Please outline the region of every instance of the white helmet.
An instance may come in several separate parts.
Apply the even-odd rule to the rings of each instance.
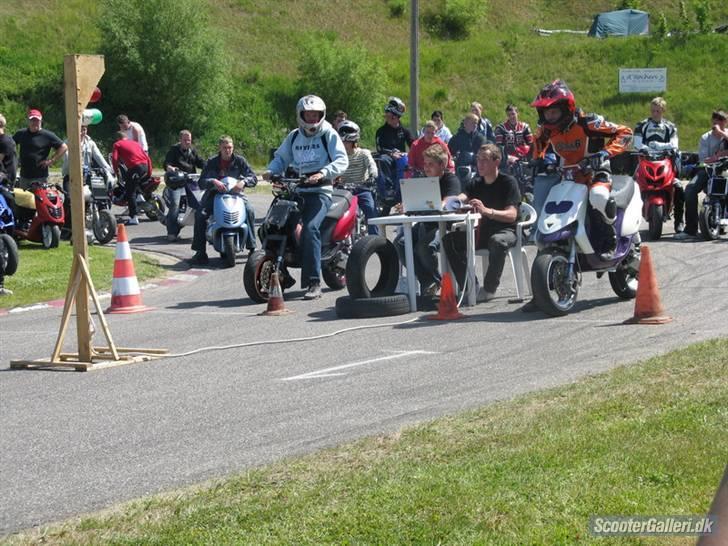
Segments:
[[[299,126],[306,134],[311,135],[315,134],[319,130],[325,119],[326,111],[326,107],[324,102],[320,97],[313,95],[307,95],[299,99],[296,108],[296,112],[297,122]],[[302,114],[307,111],[315,111],[321,113],[318,121],[314,123],[307,123],[304,119]]]
[[[397,97],[389,97],[388,102],[384,109],[384,113],[391,113],[398,117],[402,117],[406,111],[406,107],[403,101]]]
[[[360,129],[358,125],[352,121],[348,120],[343,120],[339,126],[338,132],[341,137],[343,141],[356,142],[360,141]]]

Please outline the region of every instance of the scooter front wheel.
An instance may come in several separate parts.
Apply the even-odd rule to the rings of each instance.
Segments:
[[[2,233],[0,236],[0,276],[12,276],[17,270],[19,262],[19,254],[17,245],[13,238],[9,234]]]
[[[92,228],[94,236],[99,244],[104,245],[110,242],[115,236],[117,229],[117,222],[115,216],[107,209],[98,210],[98,214],[93,221]]]
[[[664,209],[663,205],[654,205],[649,209],[648,228],[648,234],[651,241],[659,240],[662,234],[664,218]]]
[[[47,223],[42,225],[41,232],[42,238],[41,240],[43,247],[47,249],[54,248],[58,247],[60,240],[60,227],[57,225]]]
[[[699,223],[700,231],[704,239],[709,241],[718,239],[720,235],[720,206],[713,206],[709,204],[704,204],[699,217]],[[716,209],[718,209],[718,213],[716,213]]]
[[[573,276],[569,276],[569,262],[566,255],[558,251],[546,251],[538,255],[533,263],[531,277],[532,291],[536,305],[546,313],[552,316],[563,316],[572,310],[577,300],[579,285],[578,272]]]

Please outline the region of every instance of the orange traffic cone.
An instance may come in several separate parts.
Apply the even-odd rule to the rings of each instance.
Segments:
[[[438,311],[436,315],[426,315],[429,320],[453,320],[465,317],[466,316],[458,311],[456,294],[454,288],[451,273],[447,272],[443,276],[441,287],[440,299],[438,306]]]
[[[288,314],[292,312],[291,310],[285,308],[282,289],[281,289],[278,272],[274,271],[271,276],[268,294],[269,294],[267,309],[259,315],[272,316],[278,316]]]
[[[130,249],[124,224],[119,224],[117,234],[117,240],[112,285],[112,293],[111,304],[105,313],[134,313],[149,310],[142,302],[139,285],[136,277]]]
[[[623,323],[628,324],[664,324],[672,321],[671,316],[665,316],[663,307],[661,302],[658,285],[653,266],[649,247],[643,245],[641,249],[641,257],[639,273],[639,281],[636,295],[634,316]]]

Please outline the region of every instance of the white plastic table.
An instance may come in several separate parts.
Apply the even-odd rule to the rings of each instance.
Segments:
[[[447,222],[465,222],[466,229],[467,255],[467,285],[466,301],[469,306],[475,305],[477,295],[475,281],[475,241],[474,232],[481,214],[475,213],[448,213],[435,215],[409,215],[401,214],[368,219],[368,223],[374,225],[402,225],[404,234],[405,258],[405,264],[407,275],[408,294],[411,312],[417,312],[416,285],[417,281],[414,266],[414,259],[412,243],[412,225],[417,222],[438,222],[441,238],[445,235]],[[440,262],[443,273],[449,268],[443,244],[440,244]]]

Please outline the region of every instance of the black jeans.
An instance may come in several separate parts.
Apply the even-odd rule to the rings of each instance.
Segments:
[[[414,267],[416,276],[423,290],[433,283],[440,283],[441,279],[438,268],[438,259],[437,254],[439,250],[439,243],[436,239],[438,228],[438,224],[433,222],[419,222],[414,225],[412,231],[412,242]],[[402,264],[406,266],[405,261],[404,236],[395,239],[395,244]]]
[[[513,228],[505,227],[489,234],[483,232],[476,243],[476,249],[488,248],[489,252],[489,265],[485,273],[483,286],[487,292],[494,293],[499,285],[505,262],[506,254],[509,248],[515,245],[517,238]],[[467,269],[467,258],[466,254],[467,248],[466,235],[465,231],[456,231],[446,234],[442,241],[450,265],[454,273],[459,286],[463,288]]]
[[[700,192],[707,190],[708,174],[705,169],[701,169],[695,178],[689,182],[685,190],[685,232],[691,235],[697,235],[698,229],[698,197]],[[676,208],[677,206],[677,198],[676,200]]]
[[[127,201],[129,217],[134,217],[137,215],[136,192],[140,180],[149,175],[147,164],[141,164],[127,170],[124,177],[125,187],[125,197]]]
[[[193,230],[192,250],[200,252],[206,252],[206,238],[207,220],[212,213],[215,195],[218,193],[215,189],[207,189],[200,200],[200,206],[195,212],[195,220]],[[246,246],[250,251],[256,248],[254,228],[255,224],[255,213],[253,208],[245,197],[246,222],[248,226],[248,239],[246,242]]]

